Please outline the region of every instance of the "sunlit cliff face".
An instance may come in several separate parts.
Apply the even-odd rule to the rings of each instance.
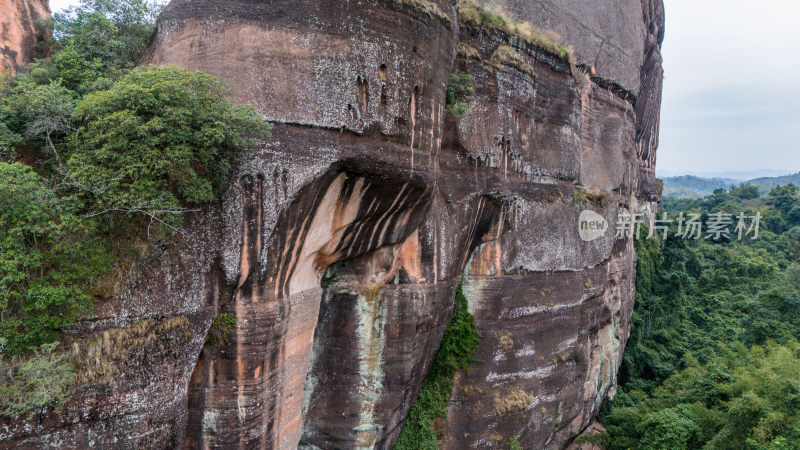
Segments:
[[[36,43],[41,41],[44,36],[43,22],[50,18],[50,13],[47,2],[42,0],[19,1],[15,0],[0,0],[0,38],[0,72],[9,71],[14,74],[25,65],[33,61]]]

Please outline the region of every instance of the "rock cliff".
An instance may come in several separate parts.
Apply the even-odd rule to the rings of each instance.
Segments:
[[[635,255],[631,239],[614,239],[615,221],[620,210],[648,210],[661,194],[654,176],[662,71],[663,6],[660,0],[598,0],[591,5],[569,0],[496,1],[517,19],[558,32],[575,50],[575,59],[506,30],[465,20],[452,0],[297,1],[277,0],[172,0],[161,16],[145,62],[206,71],[222,79],[237,101],[251,103],[275,125],[272,141],[236,162],[222,203],[217,208],[188,216],[186,231],[161,244],[137,264],[125,289],[72,332],[91,358],[78,388],[61,411],[39,420],[5,420],[0,427],[0,442],[12,447],[296,448],[391,448],[431,364],[452,311],[455,290],[460,280],[482,336],[475,363],[457,376],[446,419],[437,429],[445,448],[502,448],[516,436],[524,448],[563,448],[590,423],[604,401],[613,395],[634,301]],[[446,90],[452,73],[472,75],[474,91],[463,119],[448,113]],[[202,350],[213,318],[224,312],[238,317],[231,341],[221,348]],[[588,243],[578,236],[578,217],[587,208],[608,220],[610,232]]]
[[[0,45],[0,72],[9,71],[16,73],[20,68],[33,60],[36,43],[41,42],[44,38],[45,29],[44,22],[50,18],[50,13],[47,0],[0,0]]]

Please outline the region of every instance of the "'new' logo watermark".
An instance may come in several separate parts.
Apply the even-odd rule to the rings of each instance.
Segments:
[[[581,239],[587,242],[592,241],[604,235],[608,229],[608,222],[602,215],[590,210],[583,210],[579,217],[579,234]]]

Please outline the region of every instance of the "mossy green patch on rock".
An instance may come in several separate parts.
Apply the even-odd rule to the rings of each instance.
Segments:
[[[470,113],[470,109],[467,101],[474,94],[472,74],[466,73],[461,73],[457,74],[453,73],[450,77],[447,87],[446,96],[447,112],[457,119],[461,119]]]
[[[446,410],[453,385],[453,380],[457,370],[466,370],[469,364],[474,361],[473,355],[478,346],[480,335],[475,324],[475,319],[469,311],[467,300],[463,292],[461,283],[456,289],[453,316],[446,328],[440,347],[432,364],[430,372],[423,383],[417,398],[409,412],[402,432],[395,446],[395,450],[419,450],[423,449],[438,450],[441,438],[434,425],[435,419],[446,417]]]
[[[612,198],[612,194],[613,193],[596,188],[590,188],[581,190],[575,189],[573,193],[573,203],[581,203],[588,202],[592,204],[596,207],[606,207]]]
[[[236,324],[236,317],[227,313],[221,313],[214,320],[209,329],[204,345],[204,349],[210,349],[227,343],[232,335],[233,329]]]
[[[587,199],[586,197],[580,190],[576,189],[573,191],[573,195],[572,199],[573,203],[582,203],[588,200]]]
[[[429,17],[434,18],[442,22],[447,26],[451,26],[452,22],[449,16],[442,11],[435,3],[425,0],[400,0],[395,2],[421,13]]]

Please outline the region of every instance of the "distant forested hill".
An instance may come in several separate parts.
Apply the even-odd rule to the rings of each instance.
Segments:
[[[759,178],[748,181],[748,183],[758,187],[761,194],[764,195],[768,194],[771,189],[777,186],[786,185],[790,183],[800,187],[800,172],[795,174],[777,177],[769,177]]]
[[[664,187],[663,196],[677,198],[700,198],[711,194],[717,189],[727,189],[737,184],[736,180],[717,178],[706,178],[689,175],[664,178]]]
[[[757,187],[761,195],[767,195],[771,189],[775,187],[789,184],[800,185],[800,172],[795,174],[775,177],[766,177],[758,178],[743,182],[736,180],[724,178],[707,178],[689,175],[663,178],[664,186],[663,196],[671,198],[701,198],[711,194],[717,189],[728,189],[733,186],[743,184],[750,184]]]

